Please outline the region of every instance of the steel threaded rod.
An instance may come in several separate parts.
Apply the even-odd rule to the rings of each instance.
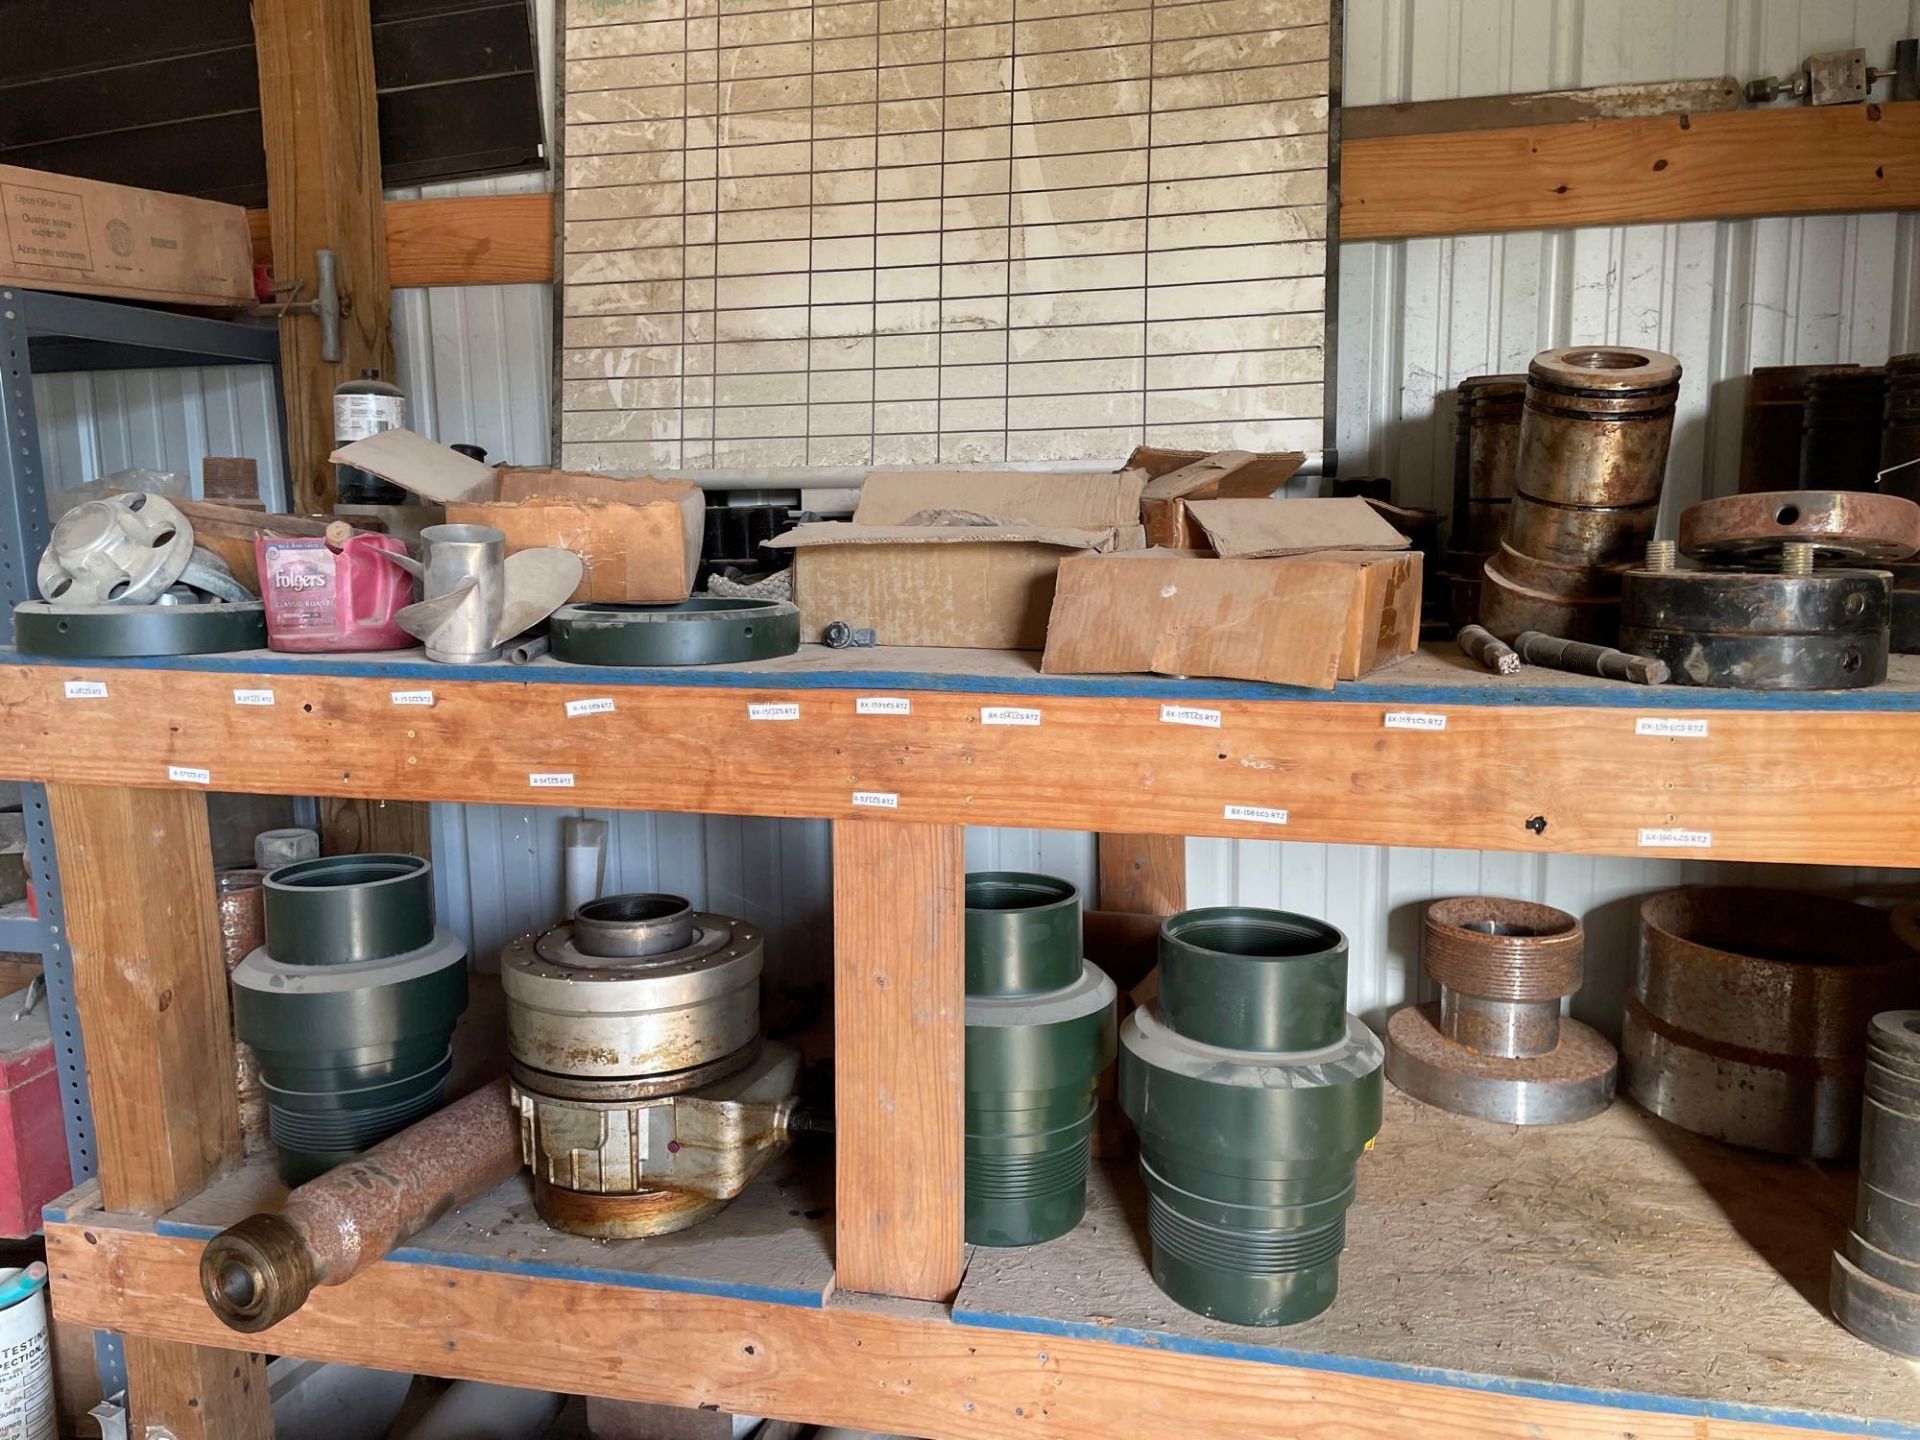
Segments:
[[[1651,540],[1647,544],[1643,568],[1650,571],[1661,572],[1669,572],[1677,569],[1678,551],[1676,542],[1672,540]]]
[[[1780,571],[1783,575],[1798,576],[1812,575],[1817,548],[1812,544],[1801,542],[1787,542],[1782,547],[1780,561]]]

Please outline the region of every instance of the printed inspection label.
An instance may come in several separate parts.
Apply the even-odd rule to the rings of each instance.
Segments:
[[[610,697],[597,697],[593,698],[572,700],[565,702],[565,713],[570,718],[615,712],[615,701]]]
[[[1223,814],[1226,819],[1274,825],[1287,825],[1289,812],[1285,809],[1229,804],[1224,807]]]
[[[69,680],[64,682],[64,696],[69,699],[88,699],[109,697],[106,682],[95,680]]]
[[[1041,709],[1003,706],[987,706],[980,709],[980,721],[983,726],[1037,726],[1041,724],[1042,714]]]
[[[1643,828],[1638,831],[1638,844],[1642,847],[1711,849],[1712,837],[1710,832],[1678,828]]]
[[[800,717],[800,707],[798,703],[788,702],[750,702],[748,708],[749,719],[755,721],[797,721]]]
[[[882,792],[854,791],[851,797],[852,805],[859,808],[899,809],[899,798],[896,793]]]
[[[1641,716],[1635,720],[1635,735],[1677,738],[1706,738],[1709,734],[1709,721],[1704,718],[1689,718],[1658,716]]]
[[[1445,714],[1429,712],[1401,711],[1388,711],[1383,716],[1384,728],[1425,731],[1443,731],[1447,728],[1448,718]]]
[[[573,788],[575,783],[574,775],[569,772],[534,772],[529,774],[529,785],[534,788]]]
[[[873,696],[862,696],[856,698],[856,713],[863,715],[911,715],[911,700],[905,697]]]
[[[174,782],[207,785],[211,783],[209,770],[204,768],[169,765],[167,769],[167,778]]]
[[[233,692],[234,703],[239,706],[270,707],[275,705],[275,697],[273,689],[252,689],[236,688]]]
[[[428,688],[421,690],[398,690],[390,692],[391,704],[398,706],[414,706],[431,707],[434,703],[434,692]]]
[[[1216,709],[1174,704],[1163,704],[1160,708],[1160,719],[1162,723],[1208,728],[1220,728],[1222,721],[1221,712]]]

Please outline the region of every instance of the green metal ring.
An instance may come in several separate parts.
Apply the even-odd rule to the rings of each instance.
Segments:
[[[965,991],[969,997],[1032,994],[1066,988],[1079,979],[1083,957],[1081,911],[1078,888],[1062,878],[1022,872],[990,871],[965,876]]]
[[[15,644],[21,653],[59,658],[139,658],[265,649],[268,641],[261,602],[164,605],[61,607],[38,601],[26,601],[14,607]]]
[[[792,603],[724,597],[696,597],[672,604],[578,603],[562,607],[550,619],[550,651],[557,660],[577,664],[645,667],[726,664],[770,659],[794,653],[799,645],[799,611]]]
[[[1314,1051],[1337,1043],[1346,1031],[1347,941],[1337,928],[1321,920],[1282,911],[1248,907],[1213,907],[1186,911],[1169,917],[1162,926],[1159,945],[1159,1004],[1168,1026],[1185,1037],[1227,1049],[1272,1052]]]
[[[348,854],[297,861],[269,872],[262,882],[266,952],[281,963],[299,966],[329,966],[381,959],[421,949],[435,936],[431,862],[415,856],[398,854]]]

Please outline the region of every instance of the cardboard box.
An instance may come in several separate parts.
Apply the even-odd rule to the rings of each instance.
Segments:
[[[1151,549],[1128,553],[1073,555],[1060,565],[1042,667],[1046,673],[1150,673],[1257,680],[1327,690],[1339,679],[1355,679],[1415,651],[1420,621],[1421,559],[1418,553],[1337,551],[1281,558],[1220,559],[1192,552]]]
[[[0,165],[0,281],[32,288],[112,296],[160,302],[229,308],[254,304],[252,246],[244,208],[161,192]]]
[[[1142,517],[1149,546],[1183,549],[1199,546],[1186,501],[1216,498],[1261,498],[1270,497],[1294,475],[1306,457],[1297,453],[1263,454],[1241,451],[1224,451],[1206,454],[1139,447],[1129,462],[1129,468],[1144,468],[1150,477],[1143,491]]]
[[[645,478],[627,479],[541,467],[490,467],[402,428],[381,432],[332,452],[331,461],[355,465],[445,507],[446,523],[493,526],[505,533],[508,553],[543,547],[561,547],[580,555],[584,573],[572,601],[663,603],[687,598],[696,579],[704,528],[705,494],[693,483]]]
[[[1145,476],[1134,473],[937,472],[876,472],[868,477],[852,522],[804,525],[768,543],[772,548],[793,549],[795,599],[801,610],[802,638],[813,642],[833,620],[875,630],[879,644],[1039,650],[1045,640],[1056,572],[1064,555],[1140,547],[1139,502]]]
[[[1192,518],[1214,552],[1222,558],[1270,558],[1338,550],[1380,551],[1407,549],[1411,542],[1364,498],[1300,498],[1292,499],[1223,499],[1189,502]]]

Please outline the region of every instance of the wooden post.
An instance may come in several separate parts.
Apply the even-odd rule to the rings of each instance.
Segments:
[[[304,282],[294,300],[314,299],[315,251],[325,248],[335,253],[343,301],[341,361],[324,362],[320,322],[313,316],[289,316],[280,327],[290,483],[296,512],[326,511],[333,502],[331,392],[338,383],[371,366],[390,379],[394,372],[385,222],[372,61],[370,6],[362,0],[252,0],[276,283]]]
[[[836,1149],[837,1155],[836,1286],[841,1289],[944,1302],[956,1292],[963,1268],[964,836],[962,826],[842,819],[834,823]]]
[[[201,1189],[221,1167],[241,1158],[226,972],[222,961],[205,796],[191,792],[52,783],[47,789],[68,922],[76,1004],[86,1041],[102,1204],[110,1209],[157,1215]],[[162,1426],[178,1440],[267,1440],[273,1431],[262,1357],[157,1340],[128,1338],[126,1357],[135,1436]]]
[[[1186,908],[1186,839],[1181,836],[1101,833],[1097,839],[1099,887],[1099,910],[1161,916],[1177,913]]]

